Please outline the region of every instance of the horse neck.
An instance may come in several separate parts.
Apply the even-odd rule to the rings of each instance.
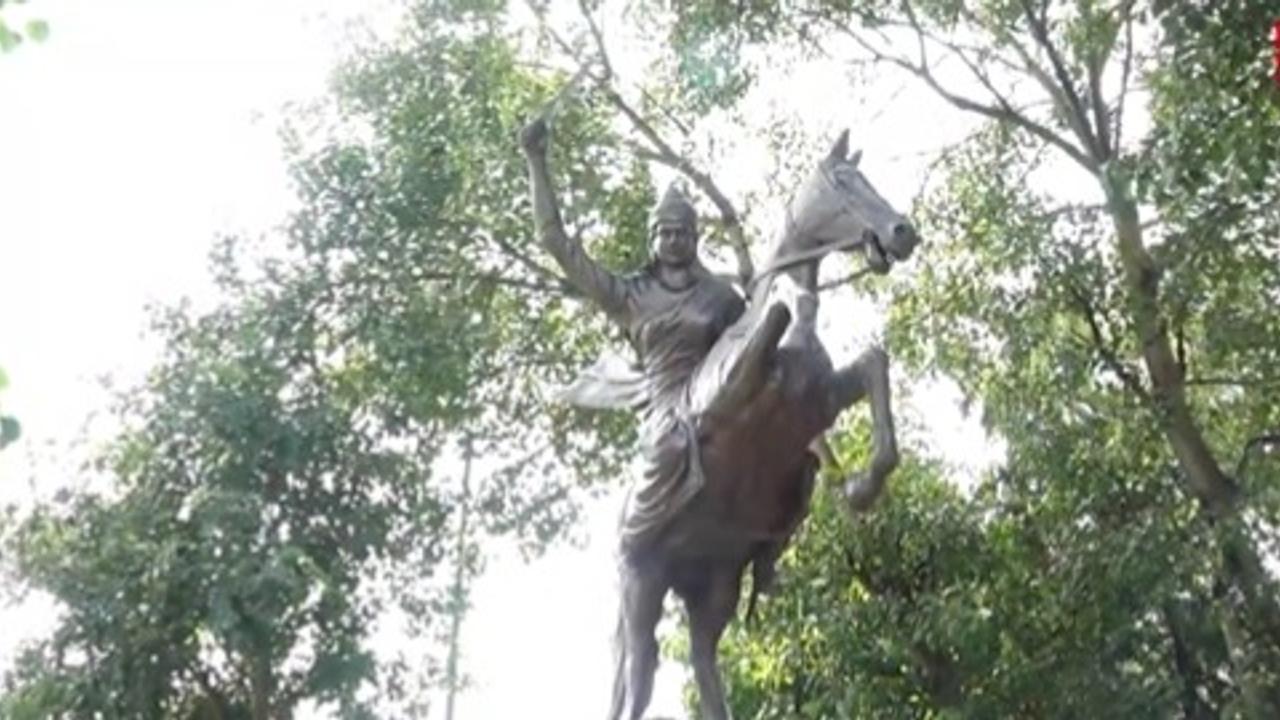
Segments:
[[[818,262],[817,259],[770,273],[755,286],[751,299],[754,306],[761,306],[767,300],[779,276],[786,276],[799,287],[810,292],[817,292]],[[779,236],[765,262],[765,267],[771,267],[775,263],[806,249],[803,236],[796,234],[790,224]]]

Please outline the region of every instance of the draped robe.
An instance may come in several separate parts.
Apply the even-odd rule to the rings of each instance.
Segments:
[[[610,319],[622,328],[640,356],[638,366],[606,355],[561,393],[566,400],[581,406],[599,408],[630,408],[640,412],[641,474],[629,493],[619,531],[623,552],[633,552],[644,547],[706,484],[698,451],[697,418],[706,399],[714,395],[714,388],[697,387],[698,383],[716,382],[719,374],[698,372],[718,337],[742,315],[745,303],[733,285],[695,263],[691,268],[691,282],[684,288],[665,287],[650,268],[629,276],[618,276],[597,265],[577,243],[567,239],[551,248],[570,279],[604,310]]]

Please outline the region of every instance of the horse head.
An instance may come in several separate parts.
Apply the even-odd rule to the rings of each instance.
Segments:
[[[842,132],[831,151],[799,190],[788,208],[788,233],[797,250],[819,250],[824,247],[864,252],[871,269],[883,273],[888,271],[894,261],[908,259],[920,239],[909,220],[890,205],[874,188],[858,168],[862,151],[849,152],[849,132]]]

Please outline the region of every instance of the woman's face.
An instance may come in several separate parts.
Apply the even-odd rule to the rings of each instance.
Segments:
[[[652,244],[652,255],[661,262],[668,265],[679,267],[689,265],[696,259],[697,237],[693,229],[681,224],[660,223],[655,229]]]

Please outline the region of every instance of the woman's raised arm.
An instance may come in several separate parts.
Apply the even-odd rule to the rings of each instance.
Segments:
[[[538,118],[526,125],[520,133],[520,142],[528,163],[536,231],[540,242],[552,255],[563,270],[572,284],[597,304],[614,320],[625,323],[628,307],[627,283],[624,279],[601,266],[585,252],[581,244],[565,232],[548,170],[547,153],[549,131],[544,119]]]

